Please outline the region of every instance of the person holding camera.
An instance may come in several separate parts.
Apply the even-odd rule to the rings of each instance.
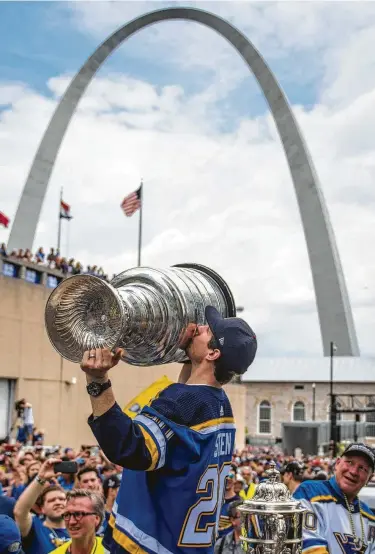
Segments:
[[[29,554],[48,554],[70,538],[66,528],[63,516],[66,504],[66,494],[60,486],[54,485],[50,486],[48,481],[56,477],[54,466],[61,461],[55,458],[49,458],[41,466],[35,478],[23,492],[14,507],[14,514],[16,522],[20,529],[25,551]],[[44,522],[32,513],[32,508],[37,502],[44,517]]]

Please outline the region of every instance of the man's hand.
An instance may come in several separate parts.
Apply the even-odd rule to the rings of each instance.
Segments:
[[[56,475],[54,471],[54,464],[61,462],[61,459],[57,458],[48,458],[42,465],[38,473],[38,476],[43,480],[51,480],[51,479],[56,477]]]
[[[95,381],[105,381],[107,378],[107,372],[119,363],[124,350],[117,348],[114,354],[107,348],[102,349],[93,349],[84,352],[83,358],[80,366],[83,371]]]
[[[194,323],[189,323],[186,328],[179,342],[179,348],[185,351],[190,344],[194,336],[196,335],[198,326]]]

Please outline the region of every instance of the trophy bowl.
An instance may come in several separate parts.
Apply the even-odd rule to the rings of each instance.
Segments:
[[[269,479],[257,485],[256,491],[252,500],[245,501],[238,509],[241,515],[241,549],[248,554],[302,554],[302,542],[303,520],[305,510],[300,502],[293,499],[286,486],[280,482],[280,474],[276,469],[276,464],[271,462],[271,468],[267,472]]]
[[[142,267],[132,268],[119,274],[109,283],[98,277],[86,274],[71,276],[61,282],[51,293],[45,308],[45,323],[48,336],[53,346],[62,357],[77,363],[81,361],[84,351],[92,349],[106,347],[113,351],[117,346],[124,349],[123,360],[132,365],[149,366],[187,360],[185,349],[187,337],[192,326],[205,324],[205,308],[209,305],[213,306],[225,317],[232,317],[236,315],[235,303],[228,285],[214,270],[198,264],[181,264],[165,269]]]

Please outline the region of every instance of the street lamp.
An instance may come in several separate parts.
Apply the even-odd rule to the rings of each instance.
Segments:
[[[334,353],[338,350],[336,345],[332,340],[330,343],[330,439],[332,450],[332,456],[335,457],[336,453],[336,439],[337,417],[336,411],[335,398],[333,392],[333,363]]]
[[[314,383],[312,383],[312,420],[315,421],[315,415],[316,397],[316,384]]]

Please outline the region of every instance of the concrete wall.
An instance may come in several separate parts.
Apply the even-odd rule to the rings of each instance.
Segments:
[[[44,308],[51,290],[40,284],[29,283],[21,279],[0,275],[0,377],[16,379],[16,398],[26,397],[33,405],[36,425],[46,431],[46,444],[56,444],[78,446],[83,443],[93,443],[94,440],[86,421],[90,411],[90,403],[85,388],[85,377],[78,365],[61,359],[50,343],[44,327]],[[173,380],[177,379],[181,366],[176,364],[146,368],[137,368],[121,363],[110,373],[117,401],[123,406],[141,391],[162,375],[166,375]],[[240,448],[244,444],[245,420],[245,386],[238,384],[226,386],[235,414],[237,429],[237,443]],[[74,376],[77,380],[76,384],[71,384]]]

